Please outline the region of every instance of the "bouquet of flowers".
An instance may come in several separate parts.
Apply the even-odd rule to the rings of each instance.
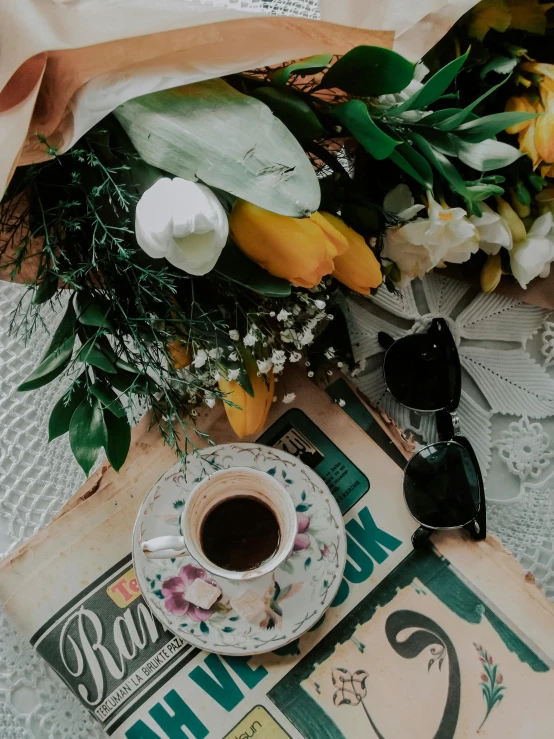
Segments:
[[[198,442],[194,419],[200,406],[223,402],[231,425],[240,438],[260,431],[275,396],[275,383],[287,363],[303,362],[309,375],[332,373],[330,365],[350,362],[340,296],[350,290],[365,296],[375,289],[394,290],[452,262],[480,273],[483,291],[494,291],[504,274],[525,288],[532,279],[546,276],[554,259],[554,123],[554,65],[548,64],[549,6],[533,0],[484,0],[461,19],[418,65],[381,46],[359,46],[340,57],[329,54],[142,95],[120,105],[63,154],[40,130],[35,137],[46,161],[17,170],[0,204],[0,266],[13,279],[24,273],[29,292],[13,310],[12,329],[30,338],[46,303],[60,303],[64,312],[43,359],[19,389],[35,390],[63,375],[67,385],[50,416],[49,439],[68,433],[74,455],[87,474],[103,446],[113,468],[120,469],[129,450],[131,417],[148,406],[167,443],[183,458]]]

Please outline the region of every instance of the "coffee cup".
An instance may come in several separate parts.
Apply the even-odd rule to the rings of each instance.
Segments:
[[[162,536],[142,542],[142,551],[148,558],[170,558],[189,555],[204,569],[216,576],[237,581],[250,580],[270,573],[283,563],[292,551],[297,531],[297,520],[295,506],[290,493],[269,474],[241,466],[217,471],[200,481],[190,493],[180,517],[180,536]],[[219,566],[207,557],[203,540],[203,528],[211,513],[224,503],[240,498],[255,501],[268,509],[274,517],[278,528],[277,544],[274,553],[252,569],[235,570]]]

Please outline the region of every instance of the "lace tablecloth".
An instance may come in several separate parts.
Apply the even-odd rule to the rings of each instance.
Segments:
[[[435,430],[431,418],[415,417],[393,403],[383,387],[376,330],[385,330],[395,336],[424,329],[429,319],[437,314],[447,317],[459,347],[464,374],[460,414],[463,431],[474,443],[486,480],[489,527],[534,575],[548,596],[554,600],[554,316],[545,311],[496,296],[478,296],[467,286],[439,277],[431,277],[394,297],[383,290],[372,300],[354,299],[349,301],[349,318],[356,358],[362,368],[357,378],[361,388],[404,428],[413,430],[421,439],[432,440]],[[59,320],[59,314],[45,313],[45,328],[39,331],[29,346],[8,335],[9,316],[22,293],[22,287],[0,282],[0,554],[8,551],[43,527],[85,479],[73,458],[66,437],[47,444],[48,413],[64,388],[57,382],[31,393],[16,393],[16,386],[36,364],[48,340],[47,330]],[[4,739],[93,739],[104,735],[88,713],[0,613],[0,736]],[[252,10],[270,9],[275,12],[317,17],[318,0],[220,0],[219,4]]]

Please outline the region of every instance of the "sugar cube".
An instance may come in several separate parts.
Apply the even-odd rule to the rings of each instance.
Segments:
[[[234,611],[243,619],[251,623],[257,623],[264,617],[265,611],[265,605],[262,597],[252,589],[248,589],[243,594],[238,597],[231,599],[230,604]]]
[[[220,596],[222,591],[219,587],[210,584],[199,578],[197,578],[187,590],[186,593],[186,599],[195,606],[205,609],[209,609],[217,600]]]

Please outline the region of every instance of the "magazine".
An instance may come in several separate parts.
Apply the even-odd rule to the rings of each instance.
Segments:
[[[322,619],[298,640],[263,656],[231,657],[202,652],[164,629],[151,614],[138,588],[130,552],[131,534],[138,509],[148,490],[174,461],[173,453],[144,422],[136,428],[130,459],[119,475],[106,465],[96,472],[47,528],[0,564],[0,599],[7,614],[111,737],[135,739],[247,739],[375,737],[387,739],[471,736],[550,738],[554,681],[554,608],[493,537],[476,544],[457,532],[440,532],[428,548],[414,551],[410,539],[417,526],[404,505],[401,476],[406,457],[401,439],[341,376],[322,390],[299,372],[286,377],[287,391],[297,393],[292,405],[275,404],[259,442],[294,454],[323,477],[342,510],[347,534],[347,561],[338,594]],[[216,443],[231,442],[221,409],[207,410],[200,422]]]

